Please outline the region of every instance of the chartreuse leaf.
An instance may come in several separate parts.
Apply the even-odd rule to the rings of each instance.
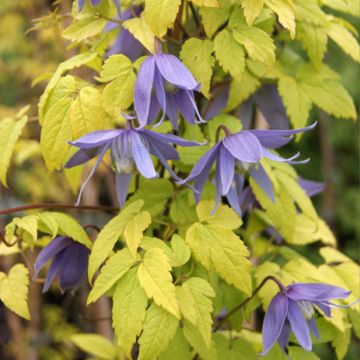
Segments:
[[[210,98],[210,85],[212,74],[212,69],[214,65],[215,61],[214,57],[212,55],[213,49],[213,45],[212,41],[207,39],[203,40],[195,38],[190,38],[183,44],[180,56],[184,63],[190,70],[194,75],[197,80],[201,83],[201,90],[205,97]]]
[[[322,3],[327,6],[336,10],[351,14],[355,16],[359,16],[359,8],[357,0],[322,0]]]
[[[309,23],[317,25],[324,25],[328,22],[326,15],[319,6],[317,1],[310,0],[308,1],[295,0],[294,2],[295,10],[295,14],[297,21]]]
[[[13,119],[7,118],[1,121],[0,122],[0,151],[1,155],[0,162],[0,180],[3,185],[7,187],[7,183],[6,176],[7,172],[13,152],[15,148],[16,143],[20,136],[23,128],[28,120],[27,116],[23,114],[17,119]]]
[[[244,46],[250,58],[254,60],[259,61],[263,63],[268,66],[271,66],[275,61],[275,46],[272,39],[267,33],[260,29],[256,27],[252,27],[245,24],[239,23],[233,31],[233,35],[235,40],[240,44]]]
[[[160,38],[166,34],[168,28],[172,28],[176,18],[179,8],[181,1],[179,0],[145,0],[145,5],[144,16],[147,22],[155,35]]]
[[[90,254],[89,261],[88,277],[90,281],[99,267],[109,255],[111,253],[114,246],[120,237],[123,233],[128,223],[135,215],[139,213],[143,205],[143,200],[138,200],[122,209],[119,214],[107,223],[103,229],[102,229],[93,245],[92,250]]]
[[[244,11],[244,15],[247,23],[248,25],[252,25],[253,21],[259,16],[261,11],[263,8],[264,4],[264,0],[244,0],[240,3]]]
[[[277,14],[280,24],[284,26],[284,28],[288,29],[290,32],[291,37],[294,38],[295,36],[295,31],[296,27],[295,20],[295,16],[294,9],[291,3],[291,1],[285,0],[264,0],[266,5]]]
[[[341,360],[344,359],[345,355],[347,354],[351,339],[351,327],[349,326],[343,333],[338,336],[332,341],[332,345],[335,349],[336,355],[337,355],[337,359]]]
[[[202,18],[202,22],[206,34],[209,38],[213,36],[217,29],[224,23],[228,20],[230,13],[230,7],[222,7],[218,8],[208,7],[202,7],[199,12]]]
[[[209,218],[206,214],[211,212],[215,202],[200,202],[196,210],[201,221],[193,224],[186,232],[186,243],[190,246],[193,256],[209,271],[213,268],[223,279],[248,295],[251,295],[251,280],[249,271],[250,267],[250,261],[246,258],[249,254],[248,250],[240,238],[230,230],[234,228],[236,224],[234,215],[229,218],[222,217],[222,214],[231,213],[226,206],[219,206],[217,212],[213,218]]]
[[[112,342],[106,338],[100,335],[94,334],[73,334],[69,340],[82,350],[87,353],[100,359],[113,360],[117,358],[118,354],[118,350],[116,346]]]
[[[171,340],[174,336],[178,327],[178,319],[166,310],[159,306],[153,303],[146,312],[146,316],[142,333],[139,340],[140,350],[138,360],[151,360],[156,359],[159,354],[164,350],[165,350]]]
[[[88,297],[87,302],[89,304],[96,301],[99,297],[106,293],[119,279],[121,279],[136,262],[136,261],[127,248],[124,248],[111,256],[102,268],[99,275],[95,281],[94,286],[91,291]]]
[[[211,313],[213,310],[211,298],[215,297],[215,292],[207,281],[200,278],[194,277],[189,279],[180,286],[176,287],[176,295],[179,303],[180,311],[183,317],[194,325],[200,333],[206,345],[210,348],[211,342],[211,330],[212,322]]]
[[[250,360],[258,360],[258,355],[251,345],[247,342],[242,339],[227,339],[224,335],[220,333],[215,333],[214,338],[218,355],[218,359],[235,360],[243,359]]]
[[[245,65],[244,51],[242,45],[235,41],[232,32],[226,29],[217,34],[214,40],[214,45],[215,55],[220,64],[224,70],[230,73],[232,77],[241,80],[244,71]]]
[[[150,53],[154,53],[155,36],[154,35],[151,28],[146,21],[143,15],[139,17],[134,18],[124,21],[122,26],[126,29],[145,47]]]
[[[150,225],[151,221],[151,217],[149,213],[145,211],[143,211],[131,218],[127,224],[124,230],[124,237],[127,245],[132,256],[136,259],[137,250],[143,237],[143,231]]]
[[[6,226],[7,229],[12,227],[11,224],[15,225],[15,230],[16,226],[19,230],[17,232],[18,234],[20,229],[20,233],[19,235],[31,246],[33,246],[37,239],[38,220],[38,216],[36,215],[29,215],[22,218],[14,218],[12,222]],[[11,237],[10,233],[6,233],[6,235]]]
[[[190,0],[196,5],[202,7],[215,7],[213,8],[219,7],[219,3],[218,0]]]
[[[149,298],[153,298],[156,304],[162,307],[176,317],[180,319],[180,314],[175,292],[175,287],[172,281],[170,261],[163,250],[156,248],[151,248],[145,252],[144,258],[138,269],[138,277],[141,285]]]
[[[309,352],[301,348],[301,347],[290,346],[288,347],[289,353],[289,357],[293,360],[301,360],[305,359],[310,360],[320,360],[320,359],[317,355],[312,352]]]
[[[328,26],[326,30],[329,37],[334,41],[342,48],[345,53],[352,57],[355,61],[360,62],[360,48],[359,44],[353,34],[347,29],[342,25],[335,22],[331,22]]]
[[[117,54],[109,57],[105,62],[98,80],[102,82],[109,82],[105,87],[103,93],[104,106],[107,112],[115,117],[119,112],[128,108],[131,104],[133,100],[133,90],[135,85],[136,77],[131,61],[126,56],[121,54]]]
[[[29,273],[27,268],[22,264],[17,264],[12,267],[7,275],[0,271],[0,299],[5,305],[7,307],[18,315],[28,320],[30,319],[30,315],[27,300],[28,302],[28,297]]]
[[[172,358],[175,359],[187,360],[191,360],[193,357],[190,347],[185,338],[181,329],[178,327],[176,334],[170,342],[168,346],[165,351],[161,352],[160,357],[159,355],[159,360],[167,360]]]
[[[139,336],[143,327],[148,302],[147,297],[144,291],[141,287],[137,277],[137,268],[134,268],[129,271],[116,283],[114,292],[112,298],[113,301],[112,314],[113,325],[117,339],[117,343],[121,347],[128,358],[131,358],[131,352],[133,345],[136,341],[137,336]]]

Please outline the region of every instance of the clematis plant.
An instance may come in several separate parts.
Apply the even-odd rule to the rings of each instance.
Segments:
[[[331,300],[340,299],[344,299],[349,296],[351,292],[339,287],[325,284],[309,283],[297,283],[285,287],[279,284],[281,290],[271,301],[265,316],[262,330],[263,342],[263,355],[267,354],[277,341],[284,351],[288,343],[291,330],[300,344],[306,351],[311,351],[312,347],[310,332],[314,334],[315,337],[319,338],[319,334],[314,317],[316,307],[322,311],[327,316],[331,316],[331,307],[342,307],[331,302]]]
[[[88,265],[88,259],[90,251],[87,247],[79,243],[68,237],[61,236],[57,236],[42,250],[38,256],[34,265],[35,273],[33,278],[37,278],[41,269],[45,266],[48,261],[53,260],[48,271],[43,289],[43,293],[47,291],[55,277],[59,277],[59,287],[62,292],[69,290],[73,292],[80,286],[86,274]]]
[[[200,195],[208,178],[214,163],[216,162],[216,172],[215,176],[216,194],[216,207],[220,200],[221,196],[226,196],[230,203],[238,213],[241,213],[240,205],[244,199],[239,198],[239,193],[243,185],[243,179],[237,175],[248,171],[251,176],[270,198],[274,201],[274,194],[271,182],[260,162],[263,158],[278,162],[286,162],[292,164],[300,164],[305,163],[309,160],[297,161],[293,160],[299,156],[299,153],[287,159],[284,158],[272,152],[271,149],[276,149],[285,145],[292,139],[292,135],[313,129],[316,125],[316,122],[312,125],[304,128],[292,130],[247,130],[232,134],[226,127],[222,126],[217,130],[223,129],[226,136],[215,144],[211,149],[202,156],[186,179],[179,181],[180,184],[184,184],[194,180],[195,198],[197,202],[200,200]]]
[[[161,109],[162,111],[161,124],[167,114],[174,129],[178,129],[178,113],[181,113],[185,120],[192,124],[199,122],[204,122],[200,114],[195,101],[194,91],[200,91],[200,84],[197,82],[192,74],[180,60],[173,55],[160,52],[160,43],[156,42],[157,50],[155,55],[148,56],[142,64],[139,71],[135,86],[134,99],[134,104],[141,126],[145,126],[152,123]]]
[[[93,175],[101,162],[107,150],[110,150],[110,155],[112,163],[116,176],[116,184],[117,196],[120,206],[124,205],[127,196],[132,174],[137,170],[146,178],[157,178],[158,174],[155,169],[151,156],[153,154],[169,172],[174,179],[179,181],[180,179],[166,162],[169,160],[179,160],[179,155],[175,148],[169,143],[184,146],[197,146],[202,144],[197,142],[185,140],[175,135],[158,133],[150,130],[133,128],[129,120],[127,129],[121,129],[97,131],[87,134],[77,140],[69,143],[79,149],[66,164],[65,167],[68,168],[82,164],[93,158],[98,157],[95,165],[81,187],[77,203],[80,203],[81,195],[87,183]]]

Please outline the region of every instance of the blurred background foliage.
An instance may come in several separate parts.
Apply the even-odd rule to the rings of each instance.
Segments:
[[[67,180],[65,175],[59,172],[49,174],[40,153],[39,144],[31,139],[39,137],[39,127],[36,118],[38,100],[51,73],[57,66],[72,50],[66,48],[66,44],[60,34],[67,22],[66,18],[53,13],[53,0],[0,0],[0,119],[13,115],[26,104],[31,104],[30,123],[17,146],[15,161],[9,175],[10,189],[0,189],[0,208],[12,207],[25,202],[37,202],[50,201],[71,202],[73,198],[70,178],[79,175],[72,173]],[[359,167],[359,125],[349,120],[335,119],[316,109],[312,109],[311,121],[319,120],[317,129],[289,147],[289,153],[296,149],[310,157],[312,162],[298,168],[299,174],[305,178],[326,182],[326,191],[315,199],[320,214],[331,226],[338,238],[341,250],[355,260],[359,262],[360,214]],[[12,359],[76,359],[74,347],[63,345],[62,340],[79,328],[87,331],[100,330],[108,320],[92,322],[92,316],[100,313],[91,309],[80,311],[76,308],[86,302],[80,300],[86,296],[80,293],[77,301],[70,301],[71,294],[59,297],[51,293],[44,297],[40,296],[41,284],[32,284],[30,292],[30,306],[38,310],[31,323],[26,324],[8,311],[0,303],[0,356],[1,360]],[[360,88],[359,84],[360,74],[360,67],[342,52],[334,43],[329,43],[331,57],[327,57],[327,63],[341,75],[343,84],[350,91],[359,109]],[[346,359],[356,359],[359,346],[354,339]],[[0,270],[7,270],[11,265],[11,259],[0,255]],[[59,1],[64,15],[70,11],[71,1]],[[332,359],[325,345],[320,351],[324,359]],[[348,15],[348,20],[360,31],[360,23]],[[78,313],[88,313],[93,315],[88,319],[82,318]],[[2,217],[0,221],[1,228],[9,219]],[[23,348],[25,343],[29,344],[32,351],[28,352]],[[35,20],[47,14],[40,23]]]

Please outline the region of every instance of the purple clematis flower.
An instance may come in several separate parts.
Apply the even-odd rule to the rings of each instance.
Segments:
[[[158,175],[154,167],[150,154],[155,156],[176,180],[180,180],[168,164],[166,160],[179,160],[179,154],[170,143],[182,146],[189,146],[204,145],[199,143],[185,140],[175,135],[159,133],[144,129],[137,129],[130,127],[126,129],[119,129],[99,131],[95,131],[84,136],[75,141],[69,143],[79,149],[65,165],[68,168],[85,163],[93,158],[98,157],[96,164],[83,184],[81,188],[77,204],[79,203],[83,189],[98,167],[106,152],[109,148],[113,167],[116,174],[116,183],[117,195],[120,206],[124,205],[131,179],[132,174],[137,170],[146,178],[156,178]]]
[[[123,54],[127,56],[133,62],[145,53],[145,48],[126,28],[121,28],[120,32],[116,38],[115,42],[105,55],[110,56],[114,54]],[[115,18],[117,20],[124,21],[133,18],[135,13],[135,15],[139,16],[144,8],[141,6],[133,6],[132,8],[124,11]],[[119,28],[119,24],[115,21],[111,22],[111,21],[105,26],[105,31],[110,31],[114,29]]]
[[[136,82],[134,96],[134,101],[135,109],[142,127],[151,123],[162,108],[163,114],[160,123],[164,120],[165,115],[168,116],[174,129],[178,129],[178,111],[190,123],[204,122],[198,110],[195,100],[193,91],[199,91],[200,85],[195,79],[192,74],[178,58],[172,55],[159,52],[154,55],[148,56],[143,63],[140,68]],[[198,119],[196,122],[196,115]]]
[[[52,263],[48,271],[43,289],[43,292],[47,292],[56,275],[59,279],[59,286],[62,292],[68,290],[75,291],[81,284],[87,272],[88,260],[90,249],[68,237],[61,236],[57,236],[42,250],[38,256],[34,265],[35,269],[35,273],[34,277],[36,278],[41,270],[50,259]]]
[[[278,162],[285,162],[293,164],[305,163],[309,160],[295,162],[294,159],[298,157],[299,153],[288,159],[283,158],[273,153],[268,149],[276,149],[288,143],[291,139],[293,134],[299,133],[313,129],[316,125],[316,122],[312,125],[304,128],[292,130],[249,130],[241,131],[235,134],[231,134],[229,130],[223,127],[226,135],[223,139],[219,141],[207,152],[203,156],[194,167],[187,178],[179,182],[181,184],[194,180],[195,198],[199,202],[201,192],[210,173],[212,166],[216,161],[216,173],[215,177],[216,193],[216,205],[218,204],[222,195],[227,197],[234,209],[240,212],[240,204],[237,208],[235,205],[239,200],[239,195],[237,190],[241,184],[242,179],[236,176],[237,173],[243,174],[249,170],[250,175],[271,199],[274,200],[274,195],[271,182],[260,162],[263,157]]]
[[[309,283],[296,283],[283,288],[271,301],[265,316],[262,330],[263,342],[263,355],[267,354],[277,341],[284,352],[288,342],[292,330],[299,344],[307,351],[311,351],[312,345],[310,331],[318,338],[319,334],[314,317],[315,310],[314,305],[318,308],[327,316],[331,316],[331,307],[344,307],[330,302],[333,299],[345,299],[351,292],[335,286],[325,284]]]

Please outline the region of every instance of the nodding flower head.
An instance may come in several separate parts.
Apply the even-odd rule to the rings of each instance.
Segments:
[[[135,109],[142,127],[153,122],[161,108],[162,112],[161,123],[167,114],[171,122],[174,129],[178,129],[178,113],[181,113],[185,120],[192,124],[199,122],[204,122],[198,110],[194,96],[194,90],[199,92],[200,86],[191,73],[183,63],[174,55],[162,53],[158,47],[156,54],[147,57],[140,68],[135,87],[134,100]]]
[[[339,299],[344,299],[349,296],[351,292],[335,286],[318,283],[296,283],[286,287],[272,299],[265,315],[262,332],[263,340],[263,355],[267,354],[277,341],[284,352],[288,342],[291,331],[293,332],[299,344],[307,351],[311,351],[312,347],[310,332],[314,334],[315,337],[319,338],[319,334],[314,317],[316,307],[320,310],[327,316],[331,316],[331,308],[338,307],[348,307],[354,304],[341,306],[333,303],[330,300]]]
[[[292,130],[247,130],[232,134],[224,127],[226,136],[215,144],[211,149],[202,156],[187,178],[179,182],[182,184],[194,181],[195,197],[196,201],[199,201],[201,193],[210,174],[213,165],[216,161],[215,183],[216,187],[216,207],[222,196],[226,196],[231,204],[238,213],[240,213],[239,199],[239,191],[238,187],[243,185],[243,181],[238,180],[238,174],[243,175],[247,172],[272,200],[274,200],[273,188],[270,180],[261,164],[261,159],[266,158],[278,162],[285,162],[293,164],[299,164],[307,162],[309,160],[299,161],[294,161],[299,155],[299,153],[287,159],[279,156],[270,150],[276,149],[286,144],[292,139],[292,135],[313,129],[316,125],[316,122],[312,125],[304,128]]]
[[[53,260],[48,271],[43,289],[43,293],[47,291],[55,277],[58,277],[59,281],[59,287],[62,292],[69,290],[73,292],[78,288],[79,288],[86,274],[88,265],[89,249],[83,245],[75,241],[68,237],[61,236],[57,236],[41,251],[37,258],[34,266],[35,270],[35,277],[37,277],[40,271],[48,261]]]
[[[81,187],[77,203],[79,203],[83,190],[89,180],[95,172],[107,151],[110,150],[110,156],[113,169],[116,175],[116,185],[117,195],[120,206],[124,206],[127,196],[132,174],[137,171],[146,178],[154,178],[158,177],[151,156],[153,154],[169,172],[175,180],[179,181],[180,179],[174,172],[168,164],[166,160],[178,160],[179,156],[177,150],[169,143],[184,146],[190,146],[203,145],[196,142],[188,141],[174,135],[159,133],[144,129],[138,129],[129,127],[126,129],[120,129],[99,131],[95,131],[84,136],[75,141],[69,143],[79,149],[65,165],[68,168],[82,164],[93,158],[98,157],[95,165]]]

